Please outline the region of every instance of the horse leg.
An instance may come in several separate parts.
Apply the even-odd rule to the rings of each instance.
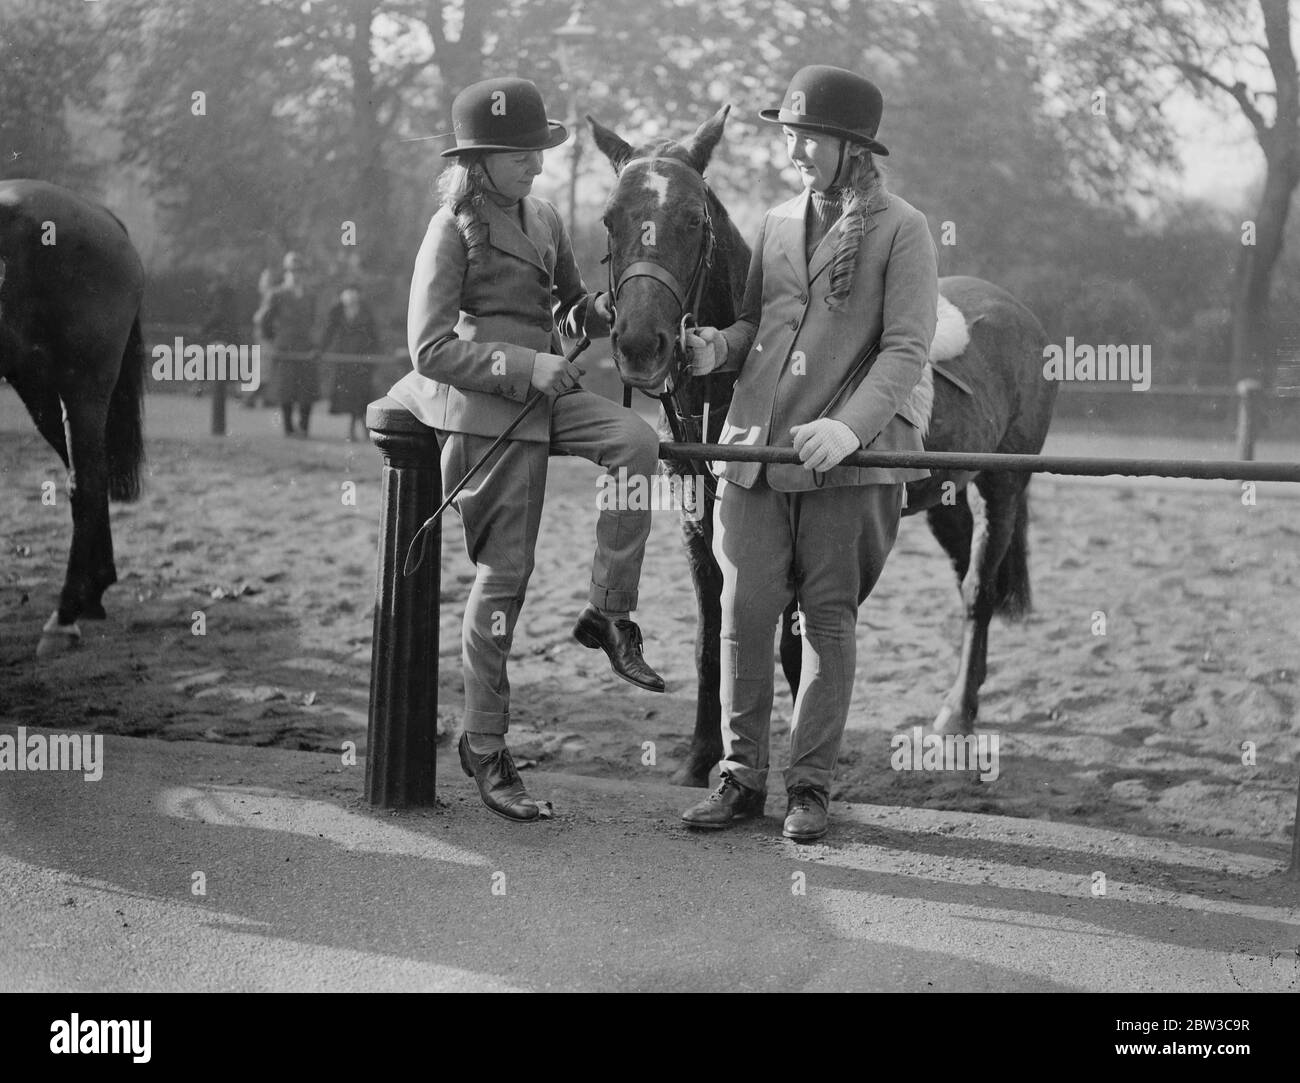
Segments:
[[[55,450],[66,468],[70,470],[70,461],[62,405],[55,388],[42,377],[43,367],[32,365],[24,368],[23,372],[10,374],[8,380],[28,410],[39,432]],[[42,630],[37,652],[38,656],[45,656],[78,646],[81,634],[74,612],[70,617],[62,602],[59,608],[51,614]],[[67,577],[63,593],[67,592]]]
[[[783,673],[790,688],[792,699],[797,698],[801,675],[802,657],[802,638],[797,630],[798,608],[798,601],[793,599],[783,613],[781,623],[779,653]]]
[[[70,395],[64,402],[65,436],[70,455],[69,484],[73,523],[73,536],[65,582],[61,593],[54,629],[47,624],[38,653],[47,652],[59,644],[47,642],[60,630],[74,625],[79,616],[101,620],[104,615],[101,599],[104,590],[116,580],[109,520],[107,467],[104,444],[104,432],[107,415],[107,395],[83,403]]]
[[[722,576],[711,550],[712,501],[708,501],[701,522],[683,521],[683,536],[697,601],[698,617],[695,654],[698,680],[695,727],[687,760],[671,778],[673,784],[700,787],[707,787],[710,773],[722,756],[720,692],[720,644]]]
[[[34,367],[23,372],[10,374],[7,379],[27,409],[38,431],[55,450],[66,468],[70,465],[66,441],[61,404],[56,389],[40,376],[40,368]]]
[[[980,474],[966,490],[966,504],[970,525],[967,565],[960,581],[965,617],[961,654],[956,679],[946,696],[933,725],[935,733],[973,733],[978,714],[979,692],[986,675],[988,625],[999,603],[999,568],[1008,551],[1017,527],[1024,479],[1007,474]],[[960,572],[959,547],[956,555],[944,538],[940,537]]]

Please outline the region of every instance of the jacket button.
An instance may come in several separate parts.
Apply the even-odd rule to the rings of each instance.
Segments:
[[[798,297],[798,301],[802,304],[806,304],[808,300],[808,295],[801,293]]]
[[[793,318],[789,321],[789,325],[793,330],[797,330],[799,326],[799,322],[797,318]]]

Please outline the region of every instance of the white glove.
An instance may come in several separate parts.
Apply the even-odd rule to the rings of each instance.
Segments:
[[[686,340],[689,357],[688,367],[692,376],[706,375],[725,363],[728,349],[726,339],[715,327],[700,327],[688,332]]]
[[[794,448],[799,455],[804,467],[810,471],[825,472],[836,466],[848,455],[860,447],[859,439],[850,427],[842,422],[828,418],[822,418],[812,422],[791,427]]]

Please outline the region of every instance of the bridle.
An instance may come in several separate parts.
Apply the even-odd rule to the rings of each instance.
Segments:
[[[650,278],[668,290],[679,308],[678,332],[664,390],[656,395],[643,390],[643,394],[658,399],[662,406],[674,441],[681,443],[706,443],[710,401],[706,391],[701,415],[683,412],[676,392],[689,376],[689,352],[686,345],[688,333],[695,327],[707,272],[711,266],[715,245],[715,234],[706,201],[703,214],[703,238],[686,288],[673,272],[657,261],[646,259],[630,262],[615,279],[611,238],[607,229],[607,253],[602,261],[607,265],[611,311],[616,312],[618,295],[625,284],[635,278]],[[716,481],[708,464],[691,461],[686,464],[705,480],[706,493],[711,498],[716,497]],[[632,388],[624,384],[623,406],[630,409]],[[622,172],[635,161],[652,161],[656,159],[642,158],[625,163]]]

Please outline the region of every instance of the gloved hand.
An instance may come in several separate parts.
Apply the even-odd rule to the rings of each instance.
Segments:
[[[602,291],[595,296],[592,306],[596,315],[608,323],[612,323],[615,318],[611,301],[611,294],[607,291]]]
[[[794,448],[799,455],[804,467],[810,471],[825,472],[836,466],[848,455],[860,447],[859,439],[850,427],[842,422],[828,418],[821,418],[809,423],[793,426],[790,431],[793,436]]]
[[[545,395],[557,395],[577,385],[579,380],[585,371],[562,356],[538,351],[535,358],[531,381],[532,386]]]
[[[694,376],[704,376],[725,364],[728,351],[726,338],[715,327],[699,327],[687,333],[686,343],[689,354],[688,370]]]

